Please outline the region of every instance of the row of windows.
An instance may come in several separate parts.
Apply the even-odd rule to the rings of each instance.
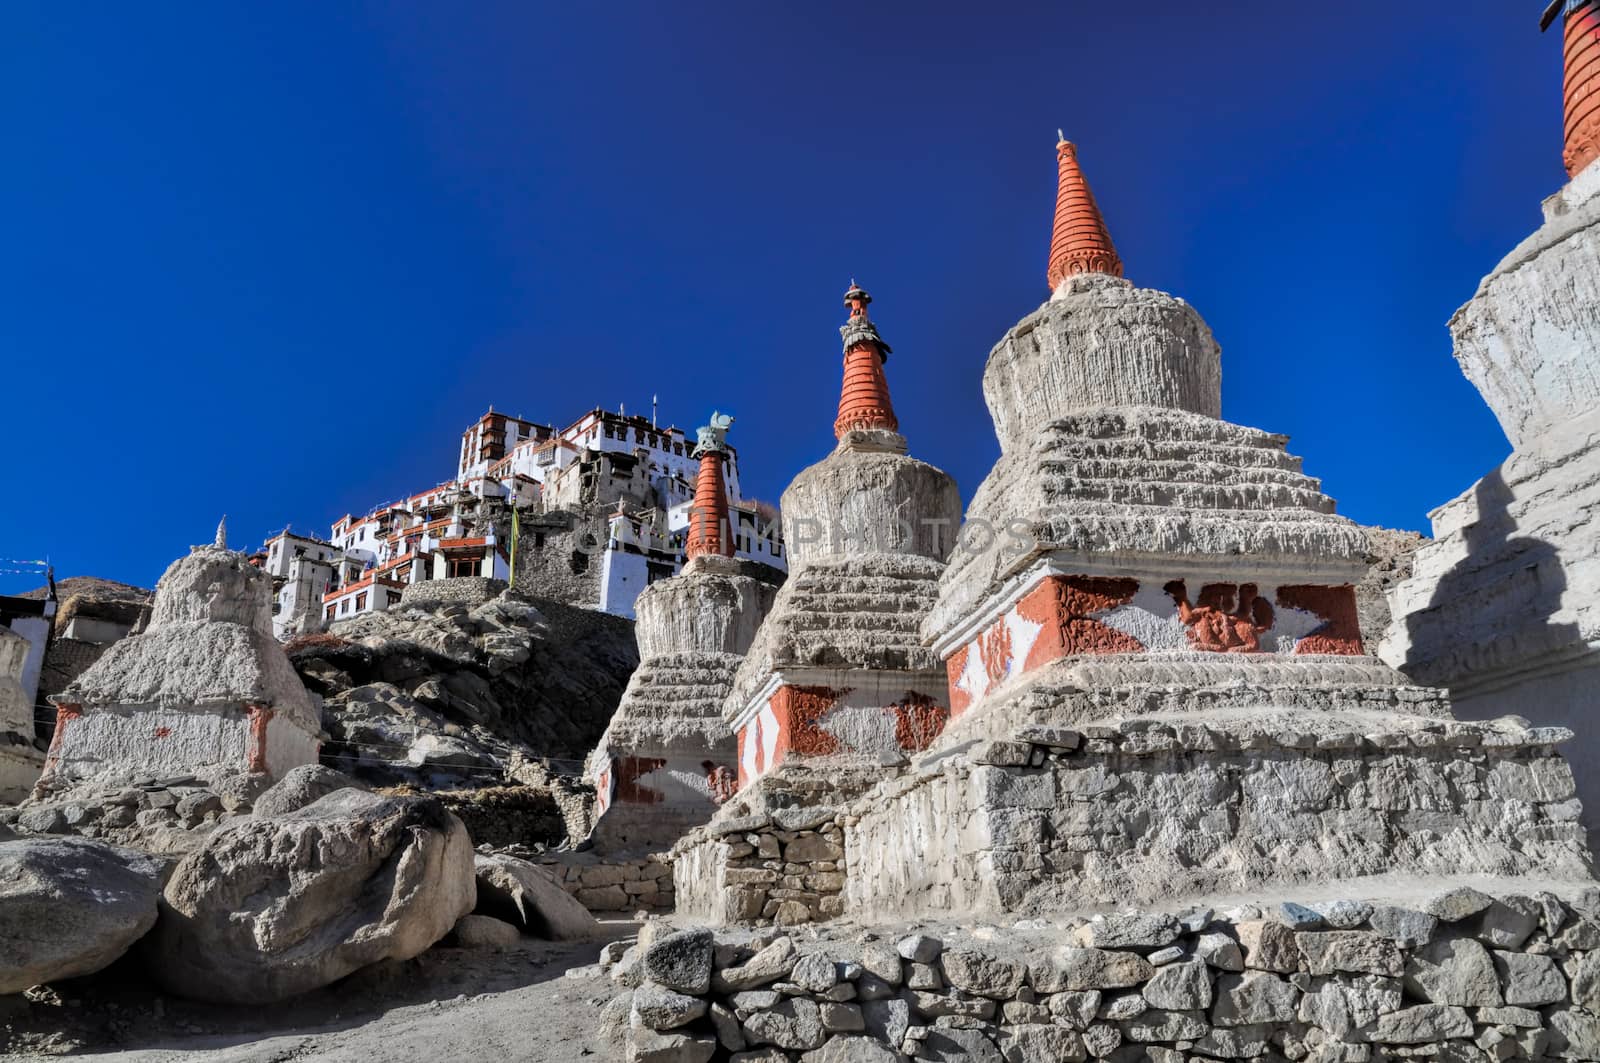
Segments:
[[[635,427],[633,434],[635,442],[657,449],[669,450],[679,456],[685,455],[685,444],[680,441],[667,444],[668,437],[653,433],[647,433],[644,429]],[[627,428],[614,426],[608,423],[603,426],[604,437],[626,441],[628,434]]]
[[[347,598],[341,602],[330,604],[326,610],[325,619],[332,620],[336,615],[348,615],[354,612],[361,612],[365,610],[368,599],[368,592],[360,592],[353,599]],[[391,589],[384,589],[386,606],[392,608],[400,602],[402,594]]]

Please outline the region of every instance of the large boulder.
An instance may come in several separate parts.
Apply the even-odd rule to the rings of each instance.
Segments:
[[[270,1003],[322,986],[374,962],[413,958],[444,937],[475,902],[473,854],[466,828],[434,798],[383,796],[347,788],[336,791],[299,810],[273,818],[244,818],[218,831],[178,865],[163,894],[160,924],[149,940],[155,974],[169,991],[195,999],[234,1003]]]
[[[119,958],[156,923],[161,865],[145,855],[83,838],[41,838],[0,842],[0,994],[18,993],[34,985],[96,972]]]
[[[318,764],[294,767],[255,800],[252,813],[258,817],[280,816],[303,808],[331,793],[344,788],[368,789],[366,785],[343,773]]]
[[[475,858],[479,914],[489,915],[521,927],[530,935],[551,940],[587,940],[598,935],[600,927],[594,916],[555,881],[551,874],[534,864],[503,854],[478,854]]]

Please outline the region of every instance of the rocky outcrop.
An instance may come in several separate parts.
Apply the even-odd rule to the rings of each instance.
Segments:
[[[347,788],[366,789],[363,785],[347,775],[319,765],[305,765],[292,770],[258,797],[254,802],[252,811],[255,816],[263,818],[285,815],[305,807],[336,791]]]
[[[1376,652],[1391,622],[1389,593],[1411,577],[1416,553],[1430,541],[1419,533],[1371,526],[1366,528],[1368,543],[1367,551],[1370,568],[1355,588],[1360,631],[1364,647],[1370,652]]]
[[[200,849],[181,860],[164,890],[160,922],[149,943],[153,972],[169,991],[195,999],[239,1003],[268,1003],[322,986],[379,960],[403,960],[417,955],[443,937],[475,904],[472,845],[463,826],[433,798],[386,797],[344,788],[282,817],[242,819],[211,835]]]
[[[142,854],[83,839],[51,839],[0,841],[0,994],[18,993],[34,985],[95,973],[119,958],[156,923],[161,871],[160,863]]]
[[[475,858],[477,893],[477,912],[509,923],[536,937],[551,940],[588,940],[599,935],[600,927],[593,915],[557,882],[547,870],[526,861],[505,854],[479,854]]]
[[[499,784],[515,755],[569,761],[572,773],[603,731],[638,660],[630,623],[621,618],[527,598],[510,590],[475,608],[441,600],[424,609],[404,606],[342,624],[337,638],[313,638],[291,647],[291,658],[309,687],[323,695],[326,726],[331,739],[324,760],[331,765],[367,781],[382,784],[408,783],[428,788]]]

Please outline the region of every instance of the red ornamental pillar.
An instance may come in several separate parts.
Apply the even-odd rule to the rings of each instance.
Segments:
[[[701,453],[693,502],[690,513],[690,528],[686,548],[687,559],[709,554],[731,557],[734,553],[729,527],[729,515],[723,465],[725,454],[720,450],[706,450]]]
[[[898,431],[899,425],[893,408],[883,367],[890,349],[881,339],[867,315],[866,307],[873,299],[858,286],[853,283],[845,295],[845,305],[851,309],[850,319],[840,331],[844,341],[844,375],[835,427],[836,439],[853,430],[877,430]]]
[[[72,722],[81,718],[83,713],[82,704],[66,703],[56,705],[56,720],[52,737],[35,791],[37,794],[48,784],[52,782],[58,769],[67,729]]]
[[[1047,275],[1050,290],[1054,291],[1068,275],[1092,272],[1123,276],[1123,266],[1077,158],[1075,145],[1061,137],[1057,145],[1058,167],[1058,189]]]
[[[1564,160],[1569,177],[1575,177],[1600,155],[1600,2],[1568,3],[1564,29]]]

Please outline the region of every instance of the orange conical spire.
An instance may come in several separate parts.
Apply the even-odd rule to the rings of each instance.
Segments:
[[[1565,6],[1564,51],[1564,161],[1569,177],[1575,177],[1600,155],[1600,4],[1589,0],[1569,1]]]
[[[689,560],[708,554],[730,557],[734,555],[723,466],[726,455],[725,435],[734,418],[714,412],[709,425],[699,428],[697,445],[693,453],[700,458],[686,547],[686,556]]]
[[[1123,266],[1077,159],[1075,146],[1062,136],[1058,141],[1058,190],[1047,276],[1051,291],[1055,290],[1066,276],[1094,271],[1122,277]]]
[[[883,366],[891,349],[884,343],[867,315],[866,307],[873,299],[853,281],[844,298],[851,311],[849,319],[841,329],[844,351],[844,376],[835,431],[836,439],[853,430],[876,430],[898,431],[898,421],[893,410]]]

